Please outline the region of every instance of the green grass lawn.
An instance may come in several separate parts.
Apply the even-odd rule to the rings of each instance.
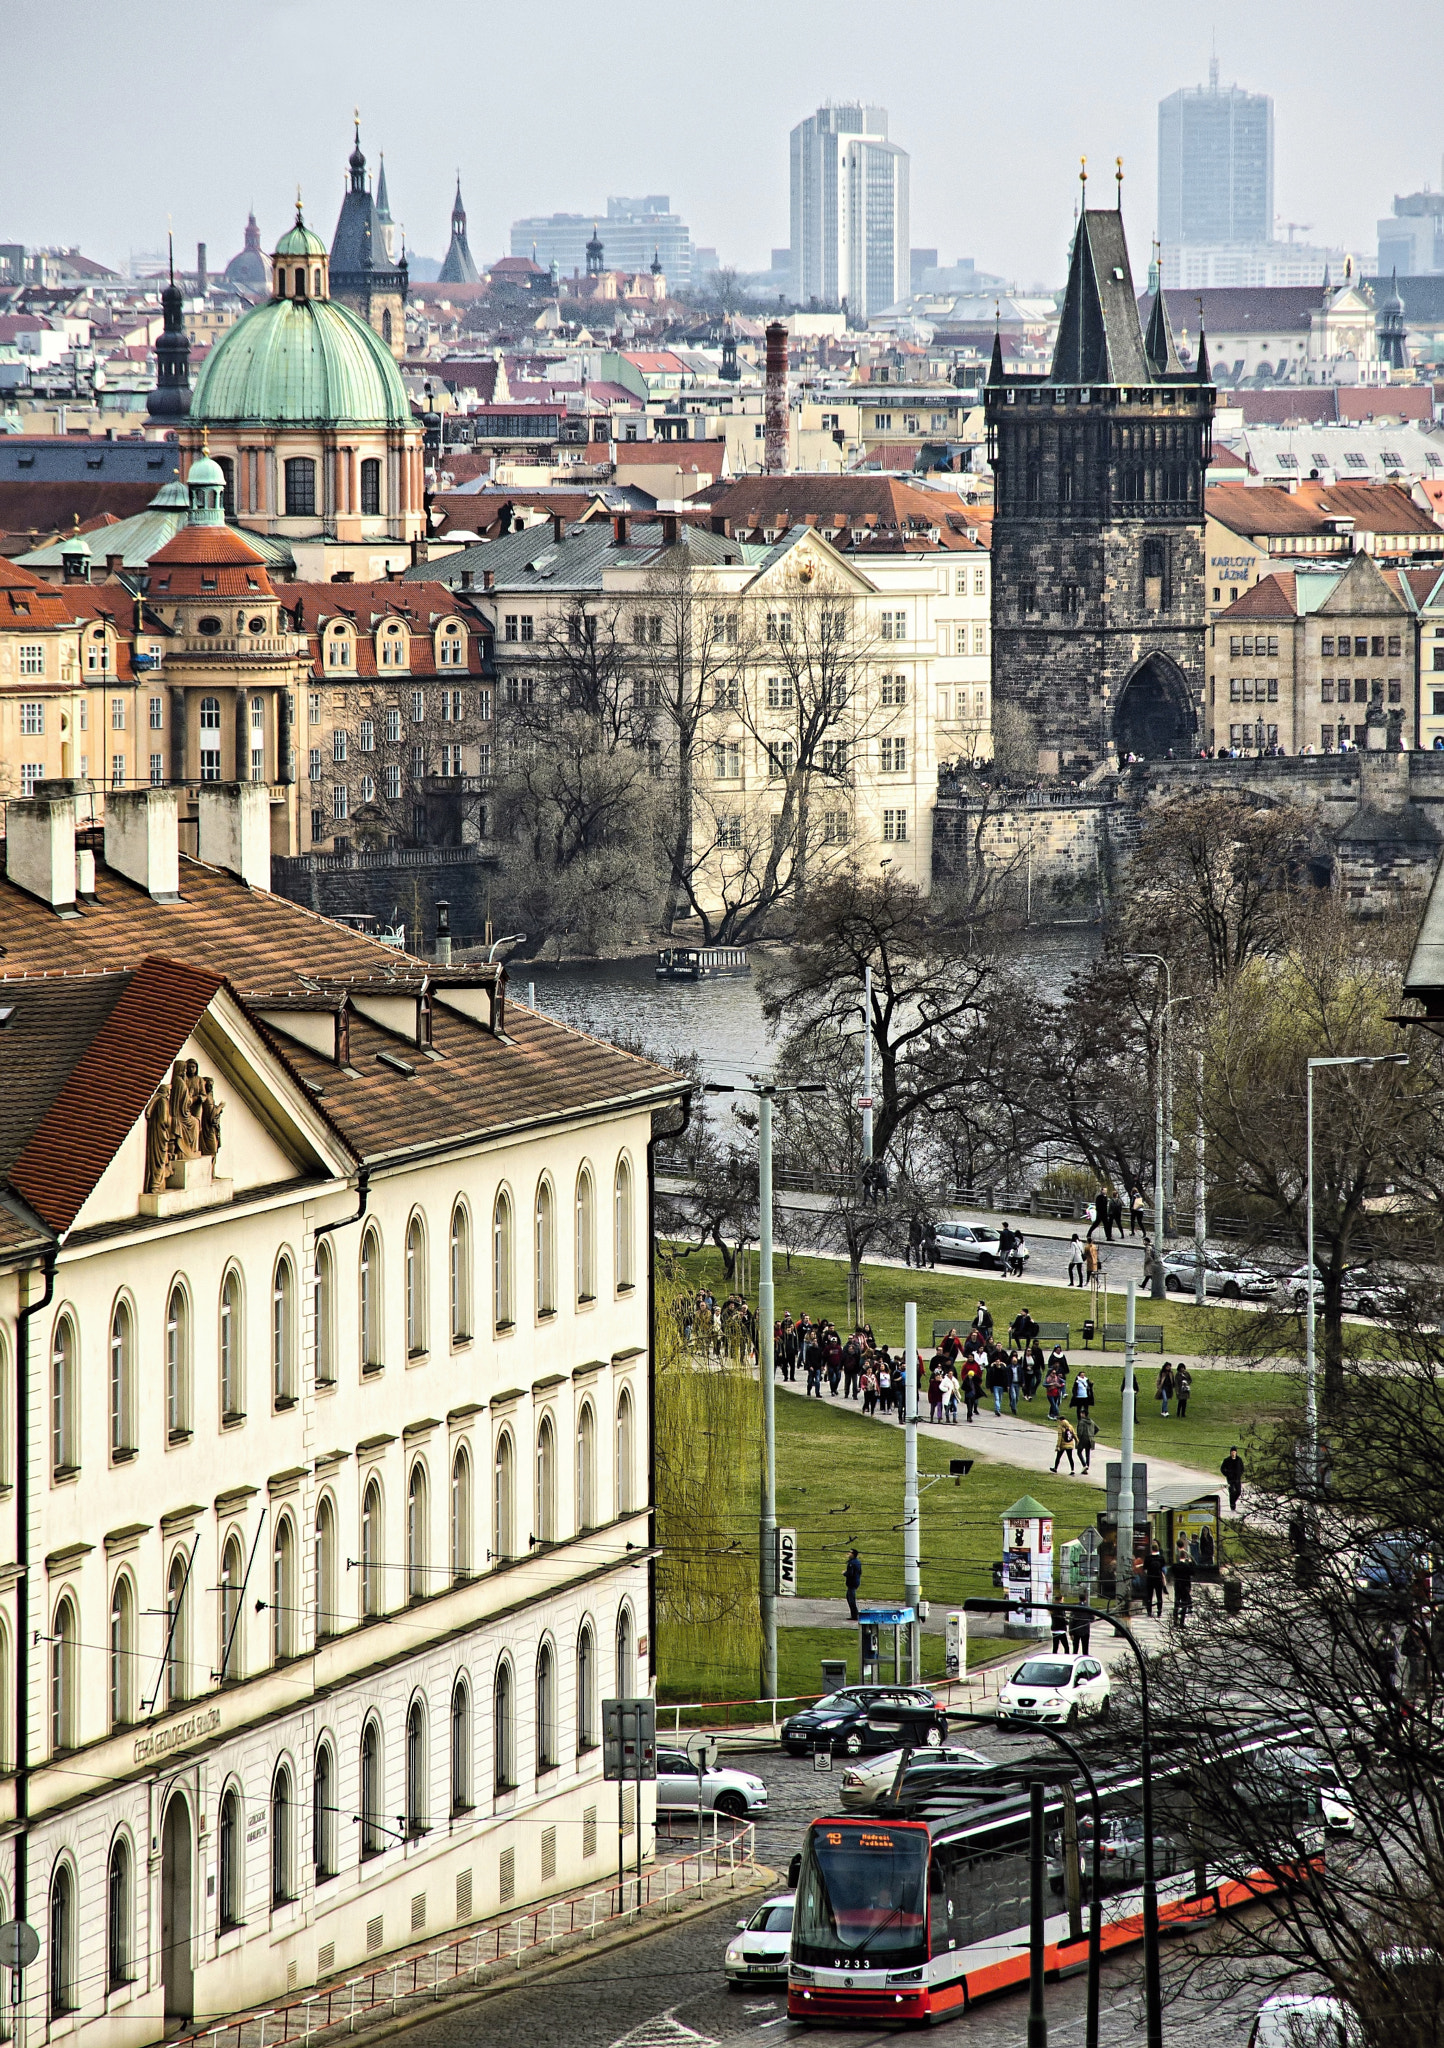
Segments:
[[[845,1660],[850,1682],[858,1683],[858,1632],[855,1626],[794,1628],[786,1625],[786,1602],[782,1602],[778,1638],[778,1694],[785,1699],[818,1694],[822,1688],[822,1659]],[[662,1699],[692,1700],[706,1698],[706,1672],[669,1665],[658,1690]],[[943,1635],[922,1635],[922,1679],[939,1681],[946,1676]],[[970,1667],[1018,1649],[999,1638],[974,1637],[968,1643]],[[883,1633],[883,1678],[891,1679],[892,1632],[886,1629]],[[838,1610],[845,1615],[842,1599]]]

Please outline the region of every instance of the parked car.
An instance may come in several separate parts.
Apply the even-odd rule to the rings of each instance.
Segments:
[[[1345,1312],[1373,1316],[1399,1313],[1406,1301],[1406,1290],[1399,1278],[1375,1261],[1364,1261],[1345,1269],[1342,1287],[1342,1306]],[[1298,1310],[1306,1309],[1308,1293],[1308,1267],[1303,1262],[1279,1282],[1286,1299]],[[1316,1312],[1322,1308],[1323,1291],[1321,1274],[1316,1280],[1315,1293]]]
[[[768,1789],[759,1777],[720,1764],[702,1774],[701,1784],[703,1809],[739,1819],[767,1811]],[[656,1796],[658,1812],[698,1811],[698,1774],[695,1766],[683,1751],[659,1749],[656,1758]]]
[[[998,1721],[1044,1721],[1070,1724],[1087,1717],[1107,1718],[1110,1708],[1111,1685],[1106,1670],[1097,1659],[1087,1654],[1042,1654],[1027,1658],[1000,1690],[997,1711]]]
[[[910,1747],[940,1747],[947,1733],[947,1716],[928,1689],[860,1685],[839,1690],[787,1719],[782,1723],[781,1736],[783,1749],[798,1756],[826,1747],[835,1755],[851,1757],[898,1748],[900,1732]],[[882,1723],[874,1727],[869,1715],[876,1712]]]
[[[1280,1769],[1311,1787],[1317,1795],[1322,1818],[1329,1832],[1351,1834],[1356,1831],[1357,1821],[1353,1792],[1348,1782],[1329,1758],[1317,1749],[1303,1747],[1277,1753],[1274,1760]]]
[[[1233,1253],[1208,1249],[1205,1253],[1205,1292],[1229,1300],[1263,1300],[1275,1294],[1278,1284],[1276,1276],[1254,1262]],[[1168,1291],[1194,1293],[1196,1285],[1196,1258],[1192,1248],[1180,1246],[1165,1252],[1163,1263],[1165,1286]]]
[[[895,1780],[904,1751],[895,1748],[880,1755],[850,1766],[841,1775],[841,1805],[847,1809],[869,1808],[889,1791]],[[908,1777],[915,1771],[945,1765],[955,1769],[994,1769],[994,1761],[975,1750],[944,1743],[935,1750],[930,1748],[925,1759],[916,1752]]]
[[[1356,2024],[1351,2021],[1339,1999],[1332,1994],[1312,1994],[1285,1992],[1270,1995],[1261,2005],[1248,2036],[1247,2048],[1350,2048],[1359,2038]]]
[[[724,1968],[729,1988],[760,1979],[787,1978],[789,1964],[794,1902],[794,1892],[789,1891],[769,1897],[750,1917],[737,1921],[737,1930],[727,1947]]]
[[[1001,1272],[1004,1259],[999,1249],[1000,1233],[991,1227],[958,1222],[944,1222],[936,1225],[938,1262]],[[1030,1250],[1026,1243],[1018,1247],[1015,1255],[1026,1266],[1030,1257]]]
[[[1373,1608],[1400,1617],[1432,1601],[1438,1578],[1438,1559],[1432,1554],[1427,1537],[1394,1532],[1377,1535],[1359,1548],[1353,1563],[1353,1580],[1356,1603],[1363,1612]]]

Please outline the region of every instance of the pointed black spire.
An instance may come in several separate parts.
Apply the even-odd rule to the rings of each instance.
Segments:
[[[439,276],[439,282],[456,284],[478,282],[478,273],[468,245],[466,215],[461,193],[459,169],[451,219],[451,240]]]
[[[1004,362],[1001,345],[1000,321],[995,321],[995,331],[988,377],[988,384],[1001,384],[1004,379]]]
[[[1083,208],[1074,239],[1051,376],[1059,384],[1143,384],[1153,379],[1144,347],[1121,213],[1114,211]]]
[[[1199,343],[1195,369],[1196,379],[1200,384],[1212,382],[1210,362],[1207,349],[1206,335],[1200,323]]]
[[[189,416],[191,398],[189,375],[190,341],[185,329],[183,292],[175,279],[173,259],[173,237],[168,234],[168,283],[162,292],[163,330],[156,343],[157,385],[147,396],[146,407],[149,417],[159,420],[178,420]]]
[[[1147,330],[1144,340],[1144,351],[1156,376],[1165,376],[1180,373],[1183,367],[1174,339],[1168,314],[1165,295],[1161,282],[1156,282]]]

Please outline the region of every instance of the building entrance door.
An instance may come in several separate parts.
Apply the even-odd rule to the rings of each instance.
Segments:
[[[171,2033],[193,2017],[194,2002],[191,1951],[192,1883],[192,1820],[187,1798],[179,1793],[173,1796],[166,1810],[162,1833],[161,1908],[162,1975],[167,2031]]]

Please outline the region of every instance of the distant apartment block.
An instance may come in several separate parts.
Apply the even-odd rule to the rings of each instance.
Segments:
[[[1158,113],[1158,235],[1165,250],[1181,244],[1261,244],[1273,240],[1274,165],[1273,103],[1269,96],[1249,93],[1236,86],[1220,87],[1216,58],[1211,64],[1208,86],[1178,90],[1160,102]]]
[[[910,294],[911,272],[908,153],[889,140],[887,110],[852,102],[826,105],[792,129],[790,139],[791,252],[793,297],[800,306],[840,307],[845,304],[851,320],[858,325]]]
[[[608,197],[606,213],[562,213],[518,219],[511,227],[511,255],[533,259],[545,271],[554,261],[561,276],[586,273],[586,246],[595,231],[602,242],[604,268],[632,273],[646,271],[656,257],[669,284],[683,291],[692,284],[694,255],[689,225],[671,208],[668,194],[654,194],[636,197]]]

